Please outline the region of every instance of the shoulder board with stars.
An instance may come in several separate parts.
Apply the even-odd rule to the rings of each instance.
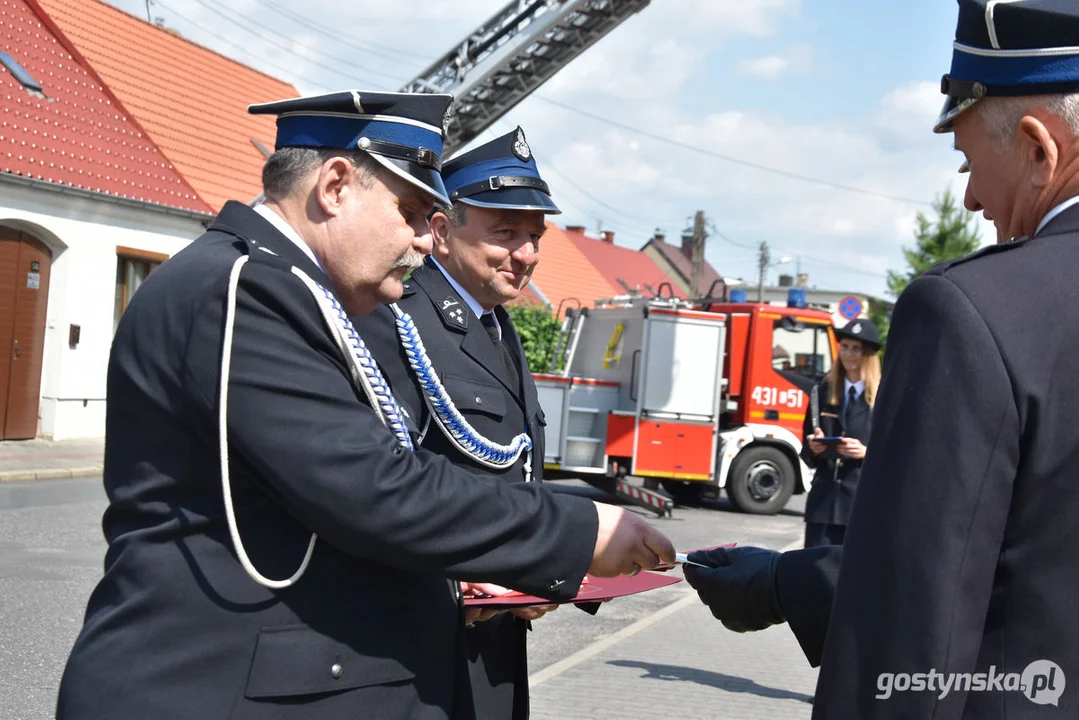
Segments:
[[[447,296],[438,302],[438,308],[446,322],[452,326],[467,330],[468,322],[467,317],[469,310],[459,299],[453,296]]]

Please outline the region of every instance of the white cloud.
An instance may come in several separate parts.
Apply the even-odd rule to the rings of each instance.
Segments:
[[[760,58],[743,60],[739,64],[738,69],[743,74],[769,79],[773,79],[777,78],[790,66],[790,62],[786,58],[779,56],[772,56]]]
[[[793,73],[803,74],[809,71],[813,55],[811,47],[805,44],[799,44],[786,49],[781,53],[764,57],[744,59],[738,63],[738,73],[766,79],[775,79]]]

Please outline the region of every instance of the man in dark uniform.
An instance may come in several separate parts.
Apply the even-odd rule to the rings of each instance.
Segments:
[[[1079,615],[1076,611],[1079,495],[1079,423],[1079,301],[1079,5],[1058,0],[1004,2],[961,0],[952,69],[941,84],[948,100],[936,131],[951,132],[969,170],[965,207],[985,213],[997,227],[999,244],[931,270],[912,282],[896,303],[872,438],[843,550],[821,547],[782,556],[753,547],[702,558],[727,567],[703,570],[687,568],[687,576],[723,623],[745,631],[788,619],[811,660],[821,660],[814,718],[1044,718],[1079,717]]]
[[[396,307],[410,317],[430,359],[431,368],[412,369],[406,349],[415,343],[399,337],[394,310],[385,306],[354,320],[398,398],[423,429],[421,446],[464,466],[507,483],[538,482],[542,477],[545,420],[520,340],[503,304],[516,299],[529,281],[537,262],[545,215],[560,212],[551,199],[521,128],[445,163],[442,174],[452,205],[432,215],[433,254],[412,274]],[[527,624],[544,611],[532,608],[476,621],[466,632],[473,692],[478,717],[488,720],[522,720],[529,715],[525,637]],[[446,432],[453,423],[438,420],[419,380],[427,371],[438,377],[452,403],[476,433],[494,444],[509,445],[523,432],[532,446],[495,467]]]
[[[399,408],[348,318],[400,297],[402,277],[430,248],[427,218],[435,201],[448,202],[440,176],[441,126],[450,97],[351,91],[253,106],[251,112],[278,114],[277,151],[264,168],[265,206],[226,205],[206,234],[153,272],[129,305],[116,334],[109,366],[105,484],[111,502],[102,521],[108,545],[104,576],[94,591],[61,684],[57,713],[59,720],[407,718],[472,718],[458,580],[491,581],[556,600],[571,599],[586,570],[608,575],[654,566],[655,556],[674,557],[667,540],[638,520],[577,498],[553,496],[535,484],[506,485],[464,470],[414,446]]]

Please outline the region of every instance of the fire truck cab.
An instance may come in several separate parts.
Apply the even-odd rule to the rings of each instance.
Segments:
[[[813,474],[799,458],[809,389],[829,371],[837,351],[830,315],[821,310],[745,303],[691,303],[671,298],[627,298],[608,301],[596,307],[568,310],[555,360],[564,363],[561,372],[534,375],[547,422],[545,476],[586,479],[638,476],[660,484],[678,502],[689,503],[716,496],[724,486],[733,505],[746,513],[773,514],[784,508],[792,494],[805,492]]]

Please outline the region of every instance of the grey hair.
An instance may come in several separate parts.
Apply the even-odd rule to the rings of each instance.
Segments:
[[[439,207],[438,211],[442,212],[450,221],[456,227],[461,227],[465,225],[467,221],[466,217],[468,204],[458,201],[454,201],[450,207]]]
[[[305,177],[332,157],[346,157],[360,173],[363,186],[368,188],[372,184],[381,166],[366,152],[358,150],[346,150],[330,148],[285,147],[272,154],[264,166],[262,172],[263,191],[268,200],[276,202],[290,195]]]
[[[975,106],[980,120],[997,152],[1003,152],[1009,148],[1020,120],[1033,108],[1039,106],[1062,119],[1073,134],[1079,135],[1079,93],[1018,97],[993,97],[984,99]]]

